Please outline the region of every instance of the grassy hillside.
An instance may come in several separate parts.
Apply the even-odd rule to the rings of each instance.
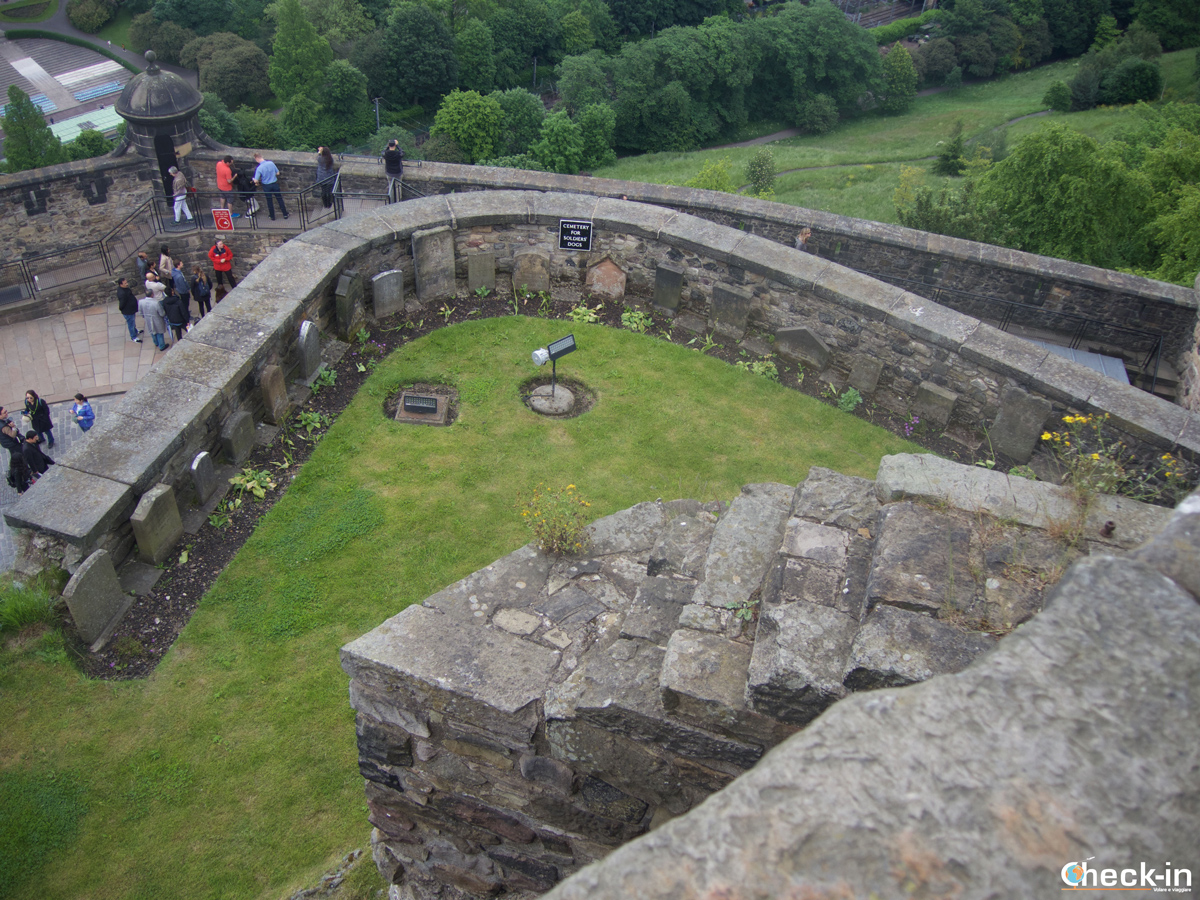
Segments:
[[[899,180],[900,164],[929,166],[927,160],[960,119],[968,140],[1007,125],[1009,144],[1054,119],[1103,141],[1128,113],[1123,108],[1103,108],[1072,114],[1047,113],[1041,99],[1052,82],[1073,78],[1079,62],[1064,61],[1002,78],[916,99],[908,114],[891,117],[869,116],[843,123],[830,135],[792,138],[771,143],[777,166],[776,201],[884,222],[897,222],[891,196]],[[594,173],[598,176],[656,183],[682,183],[693,177],[706,162],[727,157],[733,162],[738,178],[756,147],[705,150],[689,153],[660,153],[627,158]],[[1187,100],[1195,49],[1163,55],[1162,64],[1168,95]],[[946,180],[930,177],[930,186]]]

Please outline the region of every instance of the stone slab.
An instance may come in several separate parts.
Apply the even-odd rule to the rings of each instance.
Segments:
[[[781,356],[811,368],[819,372],[824,370],[832,360],[832,352],[822,339],[806,327],[779,328],[776,332],[776,347]]]
[[[161,565],[170,556],[183,534],[183,528],[173,488],[166,484],[159,484],[147,491],[140,499],[130,519],[141,561],[153,565]]]
[[[679,308],[681,298],[684,270],[680,267],[661,262],[656,266],[654,286],[653,305],[665,310],[674,311]]]
[[[275,425],[282,425],[287,419],[291,412],[291,403],[282,369],[277,365],[268,365],[263,368],[260,378],[260,385],[263,395],[266,422]]]
[[[859,626],[858,621],[830,607],[804,602],[795,602],[764,608],[761,612],[746,687],[746,695],[752,710],[794,725],[803,726],[848,693],[842,683],[846,661]]]
[[[164,421],[158,421],[119,415],[106,417],[88,432],[88,440],[78,443],[58,460],[61,466],[129,485],[135,491],[144,491],[152,485],[167,462],[183,445],[181,430],[173,426],[172,417],[164,405]]]
[[[255,429],[253,420],[248,412],[242,410],[231,415],[222,428],[220,439],[223,454],[226,460],[235,465],[241,465],[253,450],[255,439]]]
[[[84,560],[63,590],[63,597],[69,609],[76,628],[84,642],[92,646],[94,652],[102,648],[132,604],[134,598],[122,590],[108,552],[98,549]]]
[[[447,225],[425,230],[415,231],[412,236],[412,249],[415,272],[416,294],[418,302],[423,305],[436,301],[452,299],[456,293],[454,247],[453,232]]]
[[[896,502],[883,509],[867,589],[868,605],[872,607],[884,604],[931,615],[971,609],[981,587],[972,576],[971,527],[961,512],[937,511],[913,502]]]
[[[490,292],[495,291],[496,287],[496,259],[494,254],[488,253],[475,253],[467,256],[468,282],[468,290],[473,294],[482,288]]]
[[[371,280],[372,311],[375,319],[380,320],[400,312],[404,310],[404,274],[402,270],[393,269],[376,274]]]
[[[620,636],[628,638],[641,638],[659,645],[664,645],[677,627],[682,609],[690,600],[696,587],[694,582],[665,576],[653,576],[645,579],[637,591],[632,606],[622,622]]]
[[[727,336],[735,340],[740,340],[745,334],[754,296],[749,290],[719,282],[713,285],[711,306],[710,325],[719,334]]]
[[[60,536],[70,543],[90,551],[99,540],[128,515],[134,504],[134,492],[130,485],[76,470],[63,465],[56,465],[4,512],[5,520],[10,526],[29,528]],[[44,502],[45,498],[53,496],[73,498],[70,503]]]
[[[514,253],[513,261],[512,284],[514,295],[522,288],[534,292],[550,290],[550,258],[548,252],[538,249],[527,249]]]
[[[791,518],[787,523],[780,551],[783,555],[816,562],[828,566],[840,568],[845,566],[850,539],[849,533],[842,529],[813,523],[797,518]]]
[[[969,632],[943,621],[895,607],[881,606],[869,615],[856,636],[846,665],[845,684],[851,690],[871,690],[888,687],[898,687],[926,680],[936,675],[960,672],[981,654],[993,648],[997,642],[990,635]]]
[[[600,297],[609,301],[620,301],[624,299],[626,288],[626,273],[611,259],[606,258],[588,268],[585,285],[589,295]]]
[[[321,365],[321,350],[320,331],[316,324],[310,321],[306,321],[300,324],[297,352],[299,360],[299,378],[306,382],[315,377]]]
[[[715,529],[717,517],[710,513],[698,510],[694,513],[677,516],[668,523],[659,536],[651,552],[647,567],[647,574],[652,576],[677,574],[694,579],[702,575],[708,547]]]
[[[705,562],[703,580],[693,597],[693,602],[724,609],[745,604],[759,587],[778,552],[789,515],[794,487],[777,484],[746,485],[717,523]]]
[[[135,559],[128,559],[121,567],[118,574],[121,590],[128,594],[133,594],[139,597],[148,595],[158,581],[165,573],[166,569],[139,562]]]
[[[857,390],[865,397],[874,394],[883,370],[883,363],[876,358],[864,355],[856,356],[846,383]]]
[[[943,429],[951,419],[958,394],[928,381],[919,383],[912,405],[911,410],[922,422]]]
[[[249,360],[255,363],[266,357],[274,343],[274,335],[261,323],[227,315],[223,308],[226,304],[222,302],[200,320],[185,337],[187,341],[206,345],[230,352],[239,358]]]
[[[1045,425],[1052,412],[1052,406],[1048,401],[1031,395],[1014,385],[1008,385],[1001,392],[999,413],[988,431],[988,437],[993,452],[1009,457],[1018,463],[1027,463],[1038,444]]]
[[[589,539],[589,552],[596,556],[651,550],[668,518],[662,504],[646,502],[634,506],[598,520],[588,527]]]
[[[830,469],[814,466],[809,471],[807,478],[798,486],[792,508],[792,515],[847,529],[873,528],[880,509],[880,504],[875,492],[875,484],[867,479],[842,474]]]

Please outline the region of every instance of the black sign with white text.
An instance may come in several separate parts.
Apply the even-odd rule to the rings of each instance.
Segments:
[[[589,221],[561,219],[559,225],[559,237],[558,250],[591,251],[592,247],[592,229],[593,223]]]

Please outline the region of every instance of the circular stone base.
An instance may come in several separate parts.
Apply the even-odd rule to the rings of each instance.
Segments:
[[[529,397],[529,405],[536,412],[546,415],[563,415],[569,413],[573,408],[575,400],[574,394],[561,384],[556,386],[552,397],[550,385],[543,385],[536,388]]]

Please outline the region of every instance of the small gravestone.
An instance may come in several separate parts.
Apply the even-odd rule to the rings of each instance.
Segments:
[[[959,394],[927,381],[919,384],[912,406],[912,412],[926,423],[939,427],[944,427],[949,421]]]
[[[315,376],[321,365],[320,335],[317,326],[312,321],[306,321],[301,324],[299,335],[298,348],[300,360],[300,378],[307,382]]]
[[[190,469],[196,494],[201,505],[207,502],[217,490],[217,483],[214,466],[211,456],[207,451],[201,451],[193,460]]]
[[[883,366],[881,361],[873,357],[861,355],[855,358],[847,383],[865,396],[872,394],[876,390]]]
[[[1010,384],[1002,393],[1000,411],[988,433],[993,452],[1005,455],[1019,463],[1025,463],[1030,459],[1053,408],[1048,401],[1033,396]]]
[[[221,443],[223,454],[228,461],[235,465],[240,465],[249,455],[253,448],[255,439],[255,431],[252,417],[246,411],[238,411],[227,420],[221,432]]]
[[[744,336],[752,302],[752,294],[745,289],[717,283],[712,291],[711,322],[717,333],[739,340]]]
[[[660,263],[656,266],[653,302],[654,306],[667,310],[676,310],[680,306],[684,269],[665,263]]]
[[[615,262],[607,258],[589,268],[586,278],[586,288],[590,294],[608,300],[618,301],[624,299],[627,279],[625,273]]]
[[[514,294],[523,287],[535,292],[544,290],[548,291],[550,287],[550,263],[549,254],[542,250],[533,249],[517,252],[514,256],[514,266],[512,276],[512,283]]]
[[[781,356],[808,366],[818,371],[824,370],[831,361],[832,353],[828,346],[815,334],[807,328],[802,327],[780,328],[776,333],[776,346]]]
[[[394,269],[382,272],[372,278],[372,291],[373,313],[377,320],[382,319],[402,311],[404,307],[404,275],[402,271]]]
[[[85,642],[89,643],[92,652],[97,652],[107,643],[112,633],[128,611],[135,598],[122,590],[109,554],[106,550],[97,550],[82,563],[64,589],[63,594],[78,632]]]
[[[266,422],[276,425],[282,425],[291,411],[291,404],[282,370],[279,366],[271,364],[264,367],[261,374],[260,383],[263,395]]]
[[[364,298],[364,282],[355,270],[347,270],[340,276],[335,292],[335,301],[338,335],[341,340],[348,341],[365,325]]]
[[[164,484],[159,484],[147,491],[140,500],[131,518],[131,523],[141,561],[158,566],[165,561],[183,534],[182,522],[172,486]]]
[[[414,262],[417,300],[423,305],[433,301],[452,299],[456,293],[455,266],[453,231],[446,225],[436,228],[414,232],[412,238],[412,250]]]
[[[484,287],[489,291],[494,291],[496,284],[496,263],[495,256],[490,253],[479,253],[468,256],[468,289],[473,293]]]

